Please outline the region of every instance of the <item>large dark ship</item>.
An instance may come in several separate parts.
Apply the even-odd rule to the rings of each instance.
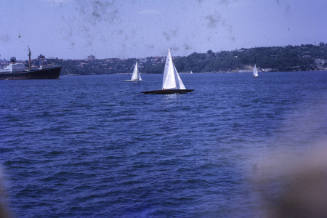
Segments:
[[[8,66],[1,70],[0,71],[0,80],[12,80],[33,79],[58,79],[60,75],[61,67],[62,66],[50,66],[44,65],[44,63],[45,57],[41,55],[39,57],[39,63],[40,61],[39,67],[32,67],[31,64],[31,52],[29,49],[28,57],[29,55],[28,66],[27,68],[23,63],[16,63],[16,58],[11,58],[10,63]]]

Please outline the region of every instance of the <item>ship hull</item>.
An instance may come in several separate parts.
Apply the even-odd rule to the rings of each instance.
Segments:
[[[184,94],[194,91],[193,89],[168,89],[164,90],[161,90],[147,91],[141,93],[145,94]]]
[[[12,73],[0,73],[0,80],[17,80],[36,79],[58,79],[60,75],[61,67],[50,67],[52,68],[37,69],[33,69],[29,71],[25,71]]]

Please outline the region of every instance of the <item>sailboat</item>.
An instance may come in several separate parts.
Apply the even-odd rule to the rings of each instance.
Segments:
[[[253,68],[253,75],[255,78],[259,76],[258,71],[256,64],[255,64]]]
[[[193,74],[192,70],[191,69],[190,74]]]
[[[142,79],[140,73],[138,69],[138,63],[136,62],[134,67],[132,75],[131,80],[128,81],[142,81]]]
[[[172,57],[170,50],[169,48],[168,50],[168,54],[166,58],[165,69],[164,67],[163,77],[162,88],[161,90],[147,91],[141,93],[148,94],[173,94],[177,93],[182,94],[194,91],[193,89],[186,89],[186,88],[173,62]]]

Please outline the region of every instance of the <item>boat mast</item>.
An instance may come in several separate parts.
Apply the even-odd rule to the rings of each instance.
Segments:
[[[29,70],[31,70],[31,51],[29,47],[28,49],[28,55],[29,59],[28,62]]]

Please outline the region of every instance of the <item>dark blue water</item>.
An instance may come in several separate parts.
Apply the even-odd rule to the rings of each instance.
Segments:
[[[299,72],[295,73],[267,73],[255,80],[250,74],[181,74],[187,88],[194,88],[195,92],[184,95],[142,95],[141,91],[160,89],[162,75],[143,75],[144,82],[138,83],[124,82],[130,75],[76,76],[67,76],[57,80],[0,81],[0,160],[7,178],[6,184],[10,200],[10,209],[19,217],[72,217],[89,216],[102,217],[251,217],[256,214],[260,204],[249,183],[247,169],[252,163],[253,158],[273,147],[292,147],[301,149],[312,140],[326,135],[327,125],[326,101],[327,97],[327,72]]]

